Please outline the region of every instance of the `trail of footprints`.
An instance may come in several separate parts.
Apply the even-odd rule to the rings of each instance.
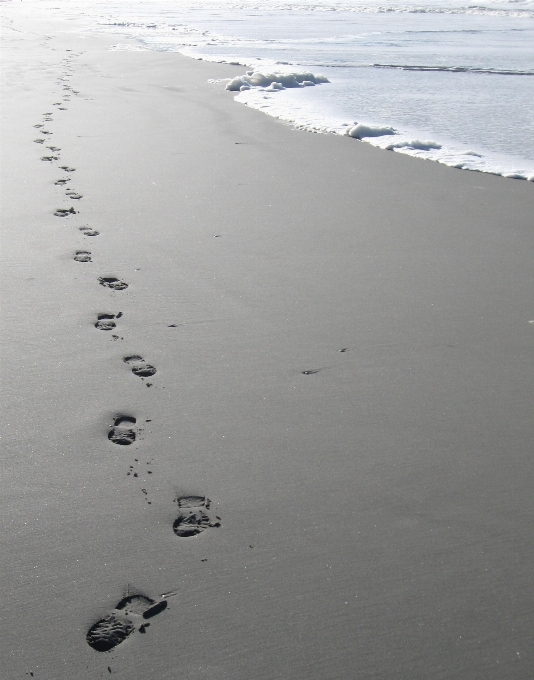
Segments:
[[[92,624],[86,634],[87,644],[98,652],[109,652],[136,632],[145,634],[151,619],[164,611],[168,605],[168,598],[177,594],[175,590],[154,599],[144,594],[126,594],[109,614]],[[186,539],[198,536],[208,529],[221,526],[221,519],[210,510],[211,501],[206,496],[185,495],[175,498],[178,510],[176,518],[170,528],[179,539]],[[108,432],[108,439],[111,444],[124,447],[138,445],[144,428],[140,427],[135,416],[128,414],[117,414],[111,421]],[[139,354],[131,354],[123,357],[123,361],[135,376],[139,378],[148,386],[153,385],[145,380],[154,376],[158,371]],[[69,101],[71,96],[80,94],[67,83],[73,72],[71,65],[72,58],[79,55],[72,54],[61,62],[65,70],[58,81],[65,93],[61,101],[52,104],[62,111],[68,110],[63,104]],[[76,169],[67,165],[57,165],[67,175],[54,180],[54,185],[65,189],[65,196],[67,200],[80,202],[84,196],[71,187],[71,175]],[[99,331],[115,331],[118,322],[123,316],[122,312],[101,312],[97,316],[94,326]],[[45,128],[46,123],[53,123],[53,111],[44,112],[42,121],[33,125],[39,136],[32,141],[40,145],[48,144],[53,132]],[[141,472],[141,461],[137,456],[126,474],[145,484],[144,475],[153,475],[153,461],[149,459]],[[102,275],[95,280],[98,284],[112,292],[120,292],[129,288],[128,283],[114,276]],[[65,219],[75,218],[81,212],[72,205],[58,207],[54,212],[55,217]],[[60,148],[51,144],[45,147],[49,153],[41,156],[41,161],[48,163],[60,161]],[[78,263],[93,263],[92,252],[81,248],[74,251],[73,260]],[[76,227],[83,237],[99,237],[99,231],[88,225]],[[141,488],[146,504],[152,505],[147,488]],[[120,337],[112,333],[111,337],[116,340]]]
[[[111,612],[98,620],[90,626],[86,634],[86,641],[96,652],[109,652],[122,643],[134,633],[138,632],[144,634],[150,625],[149,620],[161,613],[168,607],[168,598],[177,595],[178,591],[163,594],[155,599],[140,593],[128,594],[120,600]],[[173,525],[173,531],[179,538],[188,538],[197,536],[210,527],[219,527],[221,523],[220,518],[209,511],[211,501],[203,496],[181,496],[176,499],[180,512]]]
[[[92,624],[86,635],[87,643],[98,652],[106,652],[110,651],[123,642],[135,632],[144,633],[150,624],[146,621],[166,610],[168,603],[168,598],[177,594],[177,590],[154,599],[143,594],[125,595],[110,613]],[[176,536],[183,538],[189,538],[197,536],[209,528],[221,527],[221,518],[210,511],[211,500],[204,496],[187,495],[177,497],[175,501],[179,509],[179,514],[173,524],[173,530]]]

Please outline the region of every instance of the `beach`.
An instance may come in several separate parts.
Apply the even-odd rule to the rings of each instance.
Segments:
[[[131,680],[432,679],[528,680],[534,663],[532,392],[534,184],[455,168],[376,148],[349,137],[307,133],[238,103],[218,80],[242,75],[243,67],[194,61],[176,53],[112,51],[114,36],[83,34],[32,2],[2,3],[2,367],[3,675],[8,679],[66,680],[117,677]],[[101,622],[117,624],[106,651],[93,642]],[[127,598],[137,598],[129,616]]]

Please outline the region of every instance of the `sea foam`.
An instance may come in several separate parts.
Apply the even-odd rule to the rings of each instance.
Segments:
[[[414,150],[428,151],[433,150],[441,150],[443,146],[433,141],[409,140],[401,141],[401,142],[391,143],[384,147],[387,150],[397,150],[401,149]],[[478,154],[471,154],[479,157],[481,156]]]
[[[378,137],[395,134],[395,130],[391,127],[377,126],[368,125],[360,123],[348,129],[346,134],[351,137],[358,139],[373,137]]]
[[[259,71],[250,71],[244,75],[233,78],[230,82],[228,82],[225,89],[231,91],[243,91],[255,87],[264,87],[268,91],[275,91],[287,88],[295,88],[315,85],[321,83],[328,83],[329,81],[325,76],[305,71],[262,73]]]

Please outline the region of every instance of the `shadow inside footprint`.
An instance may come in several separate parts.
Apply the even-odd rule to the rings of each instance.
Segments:
[[[137,355],[132,355],[123,358],[123,361],[132,367],[131,369],[133,374],[139,377],[149,377],[154,375],[157,371],[155,367],[147,363],[141,356]]]
[[[128,284],[114,277],[99,277],[99,281],[101,286],[107,287],[113,290],[123,290],[128,288]]]
[[[136,439],[136,426],[135,428],[136,418],[129,416],[118,416],[114,421],[114,423],[108,434],[108,439],[118,445],[131,445]]]
[[[92,254],[88,251],[76,251],[76,253],[73,259],[76,261],[81,262],[92,262],[91,255]]]
[[[131,634],[137,630],[141,633],[145,633],[147,628],[150,624],[145,622],[167,609],[168,603],[163,596],[157,600],[141,595],[128,595],[119,602],[111,614],[104,617],[91,626],[86,635],[86,642],[97,652],[108,652],[128,638]]]
[[[132,373],[139,377],[148,377],[152,376],[157,372],[156,368],[148,364],[141,366],[136,366],[132,368]]]
[[[166,600],[162,600],[153,604],[150,608],[143,612],[142,617],[146,620],[151,618],[157,615],[163,611],[167,608],[168,604]]]
[[[69,215],[76,214],[76,212],[73,207],[71,207],[67,209],[57,209],[54,213],[55,216],[64,217],[68,217]]]

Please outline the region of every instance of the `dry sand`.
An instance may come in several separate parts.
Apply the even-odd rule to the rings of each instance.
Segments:
[[[234,102],[231,94],[207,79],[236,75],[242,68],[194,62],[176,54],[109,52],[112,37],[79,37],[73,24],[42,20],[37,2],[4,5],[2,311],[2,521],[2,678],[64,680],[116,677],[132,680],[528,679],[534,666],[533,412],[532,397],[534,186],[530,183],[462,171],[383,151],[347,138],[303,133]],[[133,613],[134,633],[106,654],[89,647],[85,634],[129,593],[154,599],[172,591],[167,608],[149,619]],[[172,525],[181,513],[175,499],[185,493],[211,497],[206,530],[194,537],[176,536]],[[134,444],[120,446],[107,439],[115,418],[136,418]],[[114,277],[129,284],[123,291],[100,286],[98,277]],[[94,328],[99,314],[116,315],[111,331]],[[131,369],[148,364],[158,369],[153,377],[137,377]],[[91,262],[75,261],[76,251],[90,251]],[[62,218],[54,212],[73,207],[76,213]]]

